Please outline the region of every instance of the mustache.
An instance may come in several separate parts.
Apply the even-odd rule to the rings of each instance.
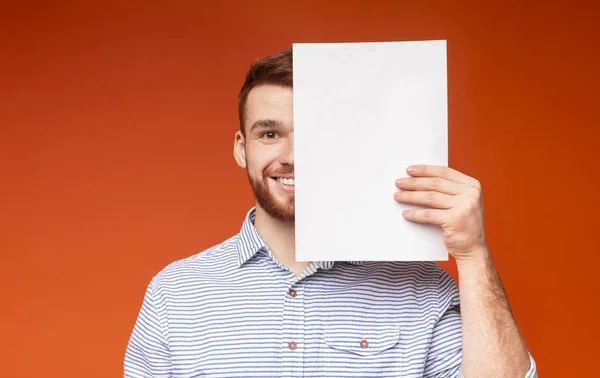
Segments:
[[[295,174],[294,173],[294,166],[292,165],[285,165],[280,168],[267,170],[264,173],[264,177],[269,177],[277,175]]]

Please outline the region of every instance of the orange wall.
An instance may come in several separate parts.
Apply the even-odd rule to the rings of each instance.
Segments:
[[[253,199],[244,171],[237,168],[232,157],[233,135],[237,128],[236,96],[249,61],[287,47],[293,42],[370,41],[428,39],[448,39],[450,165],[483,181],[489,239],[514,311],[543,377],[594,376],[598,349],[598,272],[600,247],[598,240],[600,136],[598,111],[600,11],[595,2],[517,2],[487,2],[371,1],[312,2],[308,1],[228,2],[189,0],[158,4],[145,1],[114,3],[59,2],[22,5],[15,0],[0,7],[0,357],[3,377],[121,377],[124,351],[149,279],[169,262],[189,256],[236,233]],[[453,264],[443,264],[455,276]]]

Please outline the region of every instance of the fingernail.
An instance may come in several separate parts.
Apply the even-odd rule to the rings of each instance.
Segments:
[[[402,178],[400,178],[396,180],[396,184],[400,185],[403,184],[405,180]]]
[[[407,168],[407,172],[411,172],[415,171],[416,168],[414,166],[410,166]]]

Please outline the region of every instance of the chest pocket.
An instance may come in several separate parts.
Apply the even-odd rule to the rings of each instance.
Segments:
[[[325,344],[330,348],[360,356],[376,356],[397,346],[400,340],[400,326],[392,324],[376,324],[337,323],[333,324],[325,324],[324,335]]]

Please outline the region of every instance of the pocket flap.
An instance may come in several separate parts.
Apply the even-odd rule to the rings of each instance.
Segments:
[[[335,349],[341,350],[364,356],[376,354],[392,347],[399,342],[400,334],[400,326],[389,324],[358,324],[336,323],[334,324],[325,324],[325,343]]]

